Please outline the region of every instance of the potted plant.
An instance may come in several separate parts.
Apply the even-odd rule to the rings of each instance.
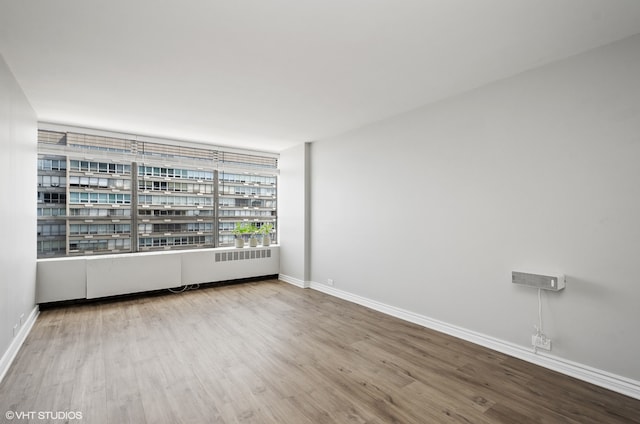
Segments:
[[[249,232],[249,224],[245,222],[236,222],[234,229],[232,231],[235,237],[235,248],[244,248],[244,235]]]
[[[259,229],[258,231],[262,236],[262,245],[265,246],[269,246],[271,243],[271,239],[270,235],[272,230],[273,230],[273,224],[271,223],[263,223]]]
[[[255,223],[251,223],[249,224],[248,225],[248,231],[246,231],[250,234],[249,243],[250,247],[257,247],[258,242],[256,236],[258,232],[258,228]]]

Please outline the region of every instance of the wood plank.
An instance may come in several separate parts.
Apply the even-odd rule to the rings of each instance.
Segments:
[[[31,332],[0,387],[0,411],[81,411],[86,422],[159,423],[412,423],[435,422],[509,423],[513,422],[622,423],[640,422],[640,402],[470,343],[377,312],[315,291],[302,289],[274,280],[188,291],[183,293],[98,302],[42,311]]]

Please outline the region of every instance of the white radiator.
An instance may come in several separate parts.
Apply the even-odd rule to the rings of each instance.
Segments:
[[[202,249],[194,250],[152,252],[84,257],[46,259],[38,260],[37,277],[37,302],[42,303],[85,298],[89,299],[122,294],[134,293],[200,283],[215,282],[279,274],[279,246],[264,247],[239,249],[231,248]]]

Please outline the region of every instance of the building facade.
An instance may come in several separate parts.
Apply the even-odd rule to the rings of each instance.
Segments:
[[[271,223],[270,240],[277,243],[277,154],[248,152],[161,140],[97,134],[90,130],[86,132],[40,129],[38,133],[38,257],[70,256],[232,246],[235,240],[234,230],[239,223],[251,223],[255,229]]]

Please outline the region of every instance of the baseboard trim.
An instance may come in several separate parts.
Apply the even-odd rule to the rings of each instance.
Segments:
[[[304,280],[297,279],[297,278],[282,274],[278,274],[278,279],[290,284],[291,284],[300,288],[309,288],[310,286],[309,282],[305,282]]]
[[[0,384],[8,371],[16,356],[31,330],[39,314],[39,308],[37,304],[31,312],[17,334],[13,339],[8,348],[0,360]]]
[[[310,288],[372,309],[400,319],[420,325],[500,352],[581,380],[636,399],[640,400],[640,382],[549,354],[534,351],[528,348],[460,327],[373,300],[312,281],[308,284]]]

